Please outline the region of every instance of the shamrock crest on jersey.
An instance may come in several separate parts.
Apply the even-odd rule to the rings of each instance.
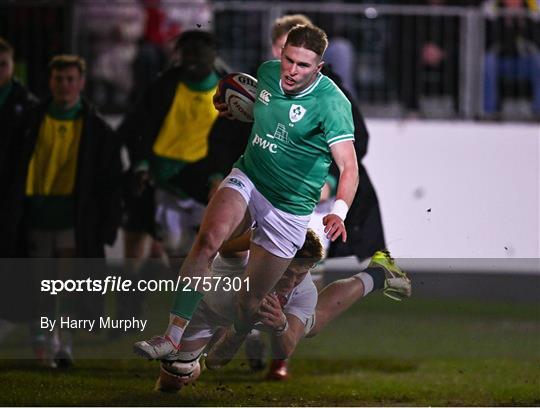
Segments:
[[[300,105],[292,104],[289,113],[289,118],[291,122],[295,123],[302,119],[302,118],[306,112],[306,109]]]

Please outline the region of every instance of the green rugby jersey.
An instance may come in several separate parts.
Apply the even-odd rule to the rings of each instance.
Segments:
[[[354,140],[354,127],[350,103],[331,79],[319,73],[314,83],[302,92],[294,95],[285,94],[280,85],[280,61],[269,61],[262,64],[258,71],[257,99],[254,109],[255,120],[246,151],[234,165],[248,175],[257,188],[276,208],[295,215],[306,215],[311,214],[320,197],[320,191],[325,182],[332,159],[330,148],[333,144],[344,141]]]

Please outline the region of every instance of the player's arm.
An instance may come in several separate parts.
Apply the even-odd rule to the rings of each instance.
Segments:
[[[273,294],[269,294],[265,298],[262,303],[259,311],[259,315],[263,324],[272,330],[272,338],[273,350],[277,355],[276,357],[281,359],[288,358],[294,351],[298,343],[304,335],[304,325],[299,318],[292,314],[285,314],[283,311],[277,296]]]
[[[305,336],[305,327],[298,317],[291,314],[285,314],[288,324],[284,331],[279,335],[273,334],[271,337],[272,345],[272,349],[275,354],[274,358],[285,359],[290,357],[296,348],[299,342]]]
[[[340,236],[342,236],[342,241],[346,243],[347,235],[344,223],[346,214],[352,203],[357,189],[359,180],[358,171],[358,164],[353,141],[345,141],[331,146],[331,150],[333,158],[339,170],[340,174],[337,190],[336,201],[332,210],[328,215],[323,218],[323,223],[325,226],[325,232],[330,240],[334,241]]]

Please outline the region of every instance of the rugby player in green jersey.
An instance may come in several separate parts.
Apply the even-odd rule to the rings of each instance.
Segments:
[[[180,275],[188,285],[177,292],[170,316],[170,322],[165,334],[135,343],[134,351],[143,357],[163,360],[174,359],[185,328],[204,293],[194,286],[195,277],[210,277],[209,265],[224,242],[240,235],[254,224],[249,257],[245,275],[250,283],[239,290],[236,322],[216,344],[209,355],[218,363],[230,360],[251,329],[261,302],[286,270],[297,250],[303,244],[310,215],[318,201],[333,157],[340,171],[340,175],[334,208],[323,220],[325,232],[331,240],[347,239],[344,221],[358,184],[358,168],[354,145],[354,128],[350,103],[333,81],[320,73],[323,63],[322,57],[328,43],[325,32],[315,26],[298,26],[291,30],[279,61],[270,61],[262,64],[258,71],[257,100],[254,109],[255,120],[247,148],[208,205],[198,236],[180,271]],[[215,100],[215,105],[221,115],[229,115],[226,104],[220,103],[219,95]]]

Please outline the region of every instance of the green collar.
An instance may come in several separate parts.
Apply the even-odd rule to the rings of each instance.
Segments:
[[[71,109],[65,110],[61,107],[57,105],[53,102],[51,102],[48,108],[48,114],[55,119],[62,120],[74,120],[79,117],[82,110],[82,103],[80,99]]]
[[[10,93],[13,87],[13,82],[11,79],[7,84],[2,87],[0,87],[0,108],[2,108]]]
[[[214,71],[204,79],[200,81],[194,81],[184,80],[185,83],[188,88],[194,91],[198,91],[203,92],[208,91],[214,88],[217,84],[219,80],[218,76]]]

